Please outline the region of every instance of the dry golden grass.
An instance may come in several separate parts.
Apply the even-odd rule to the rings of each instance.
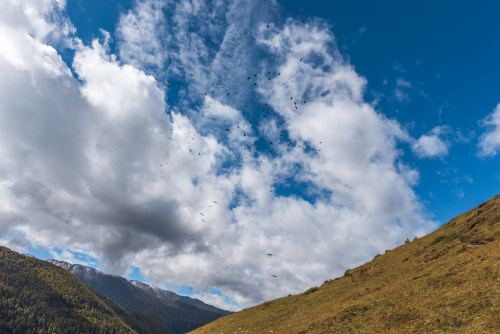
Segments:
[[[342,277],[327,281],[315,291],[273,300],[219,319],[191,333],[203,333],[385,333],[500,333],[500,194],[494,198],[455,218],[434,232],[413,242],[398,247],[348,272]]]

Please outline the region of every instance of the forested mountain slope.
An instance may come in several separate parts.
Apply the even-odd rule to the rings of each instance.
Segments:
[[[55,265],[32,257],[19,254],[5,247],[0,246],[0,333],[142,333],[171,333],[167,328],[139,312],[127,311],[107,297],[100,295],[78,280],[74,275]]]

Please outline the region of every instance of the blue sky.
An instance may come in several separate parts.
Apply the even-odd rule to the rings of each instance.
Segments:
[[[450,141],[459,131],[467,142],[452,143],[447,158],[425,160],[417,159],[409,152],[405,152],[405,157],[421,171],[420,183],[414,188],[431,214],[443,223],[458,214],[497,194],[500,176],[498,159],[477,159],[477,137],[485,131],[478,122],[485,114],[492,111],[498,103],[498,60],[500,56],[500,44],[494,33],[500,30],[500,22],[496,19],[500,9],[498,4],[488,3],[473,5],[467,1],[435,1],[424,4],[420,2],[396,1],[373,2],[365,1],[309,1],[282,2],[286,15],[307,17],[312,15],[324,18],[331,24],[340,48],[356,68],[357,72],[368,79],[367,100],[380,98],[377,109],[389,117],[394,118],[409,128],[412,135],[417,136],[427,132],[436,126],[443,125],[451,127]],[[400,101],[394,96],[398,78],[411,83],[411,87],[405,90],[406,97]]]
[[[281,1],[277,20],[295,16],[305,20],[315,17],[323,19],[330,25],[342,53],[348,58],[358,73],[367,78],[367,100],[378,100],[378,110],[389,117],[394,118],[409,128],[416,135],[427,132],[435,126],[444,124],[461,133],[468,142],[452,146],[449,157],[444,161],[413,159],[410,151],[406,154],[419,170],[424,170],[416,190],[430,212],[437,220],[444,222],[463,211],[498,193],[498,182],[500,175],[494,163],[476,158],[477,136],[485,130],[478,126],[478,117],[494,109],[498,103],[497,90],[477,87],[496,87],[498,83],[498,72],[494,70],[500,56],[500,46],[493,33],[500,30],[500,22],[496,19],[499,9],[495,3],[472,6],[466,1],[455,1],[452,6],[448,1],[435,1],[430,6],[396,0],[377,3],[366,1],[306,1]],[[133,1],[106,2],[98,1],[69,1],[67,6],[68,14],[80,33],[82,40],[88,43],[94,38],[98,38],[100,29],[114,32],[118,17],[133,5]],[[412,84],[400,102],[394,95],[399,78]],[[473,173],[478,169],[485,170],[490,169],[489,173]],[[466,136],[474,136],[475,140]]]
[[[403,238],[427,234],[450,219],[499,193],[500,107],[498,65],[500,58],[498,4],[434,1],[427,4],[403,1],[347,1],[157,1],[6,1],[0,5],[1,90],[0,129],[0,200],[0,236],[2,243],[19,251],[81,263],[185,293],[222,307],[236,309],[307,289],[402,243]]]

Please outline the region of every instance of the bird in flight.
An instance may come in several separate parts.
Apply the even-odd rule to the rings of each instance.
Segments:
[[[276,278],[277,276],[272,274],[269,276]]]
[[[268,256],[272,256],[272,254],[271,253],[267,253]]]

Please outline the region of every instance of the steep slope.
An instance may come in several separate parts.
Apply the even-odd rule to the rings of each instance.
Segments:
[[[168,329],[142,314],[125,310],[108,298],[100,295],[82,283],[73,275],[54,265],[29,256],[24,256],[0,245],[0,333],[7,333],[171,333]]]
[[[500,333],[500,195],[453,219],[434,232],[426,236],[393,249],[354,269],[346,271],[345,276],[326,281],[320,288],[312,288],[301,294],[270,301],[225,317],[192,332],[194,333],[345,333],[349,332],[364,333]]]
[[[161,323],[175,333],[185,333],[215,320],[224,315],[228,314],[228,312],[214,307],[188,297],[181,297],[172,292],[159,289],[155,289],[144,283],[130,282],[124,278],[103,273],[95,269],[76,264],[72,264],[65,262],[54,260],[47,260],[67,270],[73,274],[84,283],[96,291],[105,295],[127,309],[132,310],[140,311]]]

